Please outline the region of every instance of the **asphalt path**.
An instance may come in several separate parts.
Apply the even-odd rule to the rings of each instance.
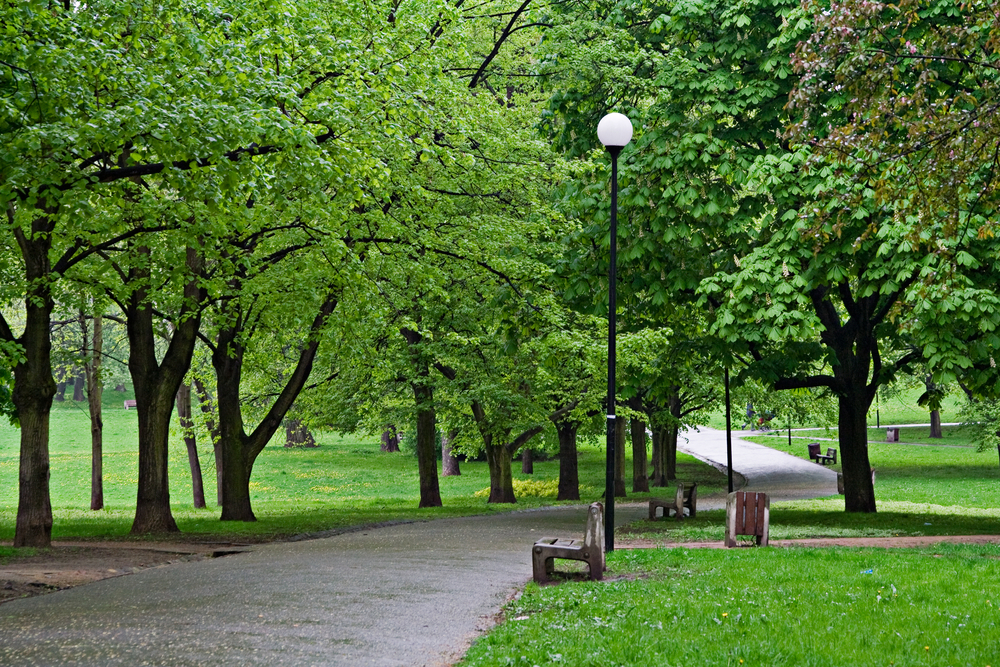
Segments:
[[[404,524],[350,532],[326,538],[256,546],[250,552],[209,560],[174,564],[63,591],[0,605],[0,666],[68,665],[101,667],[150,665],[163,666],[403,666],[448,665],[462,655],[471,641],[489,627],[503,603],[531,578],[530,545],[542,536],[582,536],[587,508],[578,506]],[[836,492],[836,475],[816,465],[736,438],[734,442],[734,468],[746,478],[748,490],[767,490],[777,498],[825,495]],[[689,434],[683,449],[707,461],[725,462],[725,433],[703,429]],[[616,525],[646,516],[646,506],[617,504]]]

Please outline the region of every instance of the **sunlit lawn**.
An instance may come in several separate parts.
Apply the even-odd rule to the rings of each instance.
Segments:
[[[463,667],[514,665],[633,666],[849,666],[932,665],[995,666],[1000,652],[1000,584],[996,576],[1000,547],[943,545],[914,550],[777,548],[721,550],[657,549],[613,552],[608,561],[608,582],[571,582],[542,589],[533,584],[506,609],[506,622],[471,647]]]

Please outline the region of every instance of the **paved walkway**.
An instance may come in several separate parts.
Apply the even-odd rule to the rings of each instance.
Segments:
[[[733,432],[733,469],[741,474],[746,480],[746,490],[767,492],[773,500],[794,500],[833,495],[837,494],[837,476],[835,472],[809,461],[760,445],[740,439],[739,435],[752,432]],[[727,459],[725,431],[700,426],[697,431],[689,431],[679,436],[678,449],[707,462],[725,466]]]
[[[248,553],[148,570],[51,594],[0,605],[0,665],[15,667],[31,665],[100,667],[152,665],[187,666],[405,666],[449,664],[463,654],[469,642],[486,628],[505,600],[531,577],[530,544],[541,535],[582,535],[586,508],[558,508],[390,526],[314,540],[258,546]],[[816,465],[745,441],[734,440],[734,468],[745,475],[750,489],[765,490],[781,498],[797,498],[835,493],[836,475]],[[689,436],[684,449],[703,459],[725,462],[725,433],[704,429]],[[646,506],[616,506],[617,526],[646,515]]]

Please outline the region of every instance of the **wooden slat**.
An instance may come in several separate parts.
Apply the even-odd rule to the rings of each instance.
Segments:
[[[756,517],[754,535],[762,537],[764,533],[765,501],[765,494],[761,493],[756,493]]]

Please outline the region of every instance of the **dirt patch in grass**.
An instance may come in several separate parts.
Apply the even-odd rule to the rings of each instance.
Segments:
[[[68,543],[54,542],[52,548],[38,550],[34,555],[0,560],[0,602],[48,593],[108,578],[126,575],[150,568],[167,566],[175,563],[222,556],[244,551],[248,545],[236,544],[206,544],[171,542],[142,543],[133,545],[113,542],[91,543]]]

